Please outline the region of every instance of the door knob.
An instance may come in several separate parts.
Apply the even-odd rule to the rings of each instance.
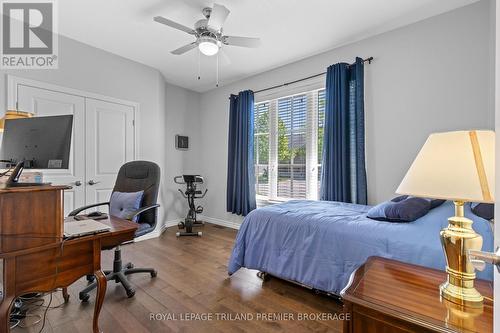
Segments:
[[[89,180],[88,183],[90,185],[94,185],[100,183],[100,181]]]
[[[82,182],[78,180],[74,182],[74,185],[77,186],[81,186],[82,184]]]
[[[496,252],[494,253],[487,252],[474,250],[469,250],[469,258],[476,269],[480,270],[484,269],[485,264],[487,263],[492,264],[496,266],[499,273],[500,273],[500,248],[497,248]]]

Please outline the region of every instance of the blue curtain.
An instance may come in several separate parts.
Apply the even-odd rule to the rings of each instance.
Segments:
[[[356,63],[352,65],[340,63],[328,67],[327,73],[325,94],[326,98],[323,151],[320,196],[322,200],[346,202],[361,204],[367,204],[367,187],[365,163],[365,137],[364,114],[364,67],[362,58],[356,58]]]
[[[254,95],[252,91],[248,90],[240,92],[238,95],[231,95],[230,98],[228,148],[227,198],[227,211],[236,214],[245,216],[251,211],[256,208],[255,189],[255,180],[253,150],[254,140]]]

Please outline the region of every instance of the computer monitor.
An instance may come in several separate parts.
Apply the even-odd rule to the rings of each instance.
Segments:
[[[67,169],[69,166],[69,160],[71,145],[71,140],[73,119],[73,115],[65,115],[61,116],[55,116],[27,118],[6,120],[5,123],[2,143],[1,158],[17,165],[7,182],[7,186],[25,186],[34,184],[18,183],[19,176],[23,168],[42,169]]]

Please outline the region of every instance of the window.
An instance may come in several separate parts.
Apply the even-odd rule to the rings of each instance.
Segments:
[[[319,189],[325,101],[324,89],[320,89],[267,101],[255,103],[254,153],[256,180],[256,190],[257,198],[262,200],[317,199],[319,194]]]

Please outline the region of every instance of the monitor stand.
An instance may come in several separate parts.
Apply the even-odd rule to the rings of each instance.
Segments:
[[[19,182],[19,179],[21,174],[24,169],[24,159],[16,164],[16,166],[9,177],[5,184],[6,189],[7,188],[18,187],[22,187],[41,186],[50,185],[50,183],[27,183]]]

